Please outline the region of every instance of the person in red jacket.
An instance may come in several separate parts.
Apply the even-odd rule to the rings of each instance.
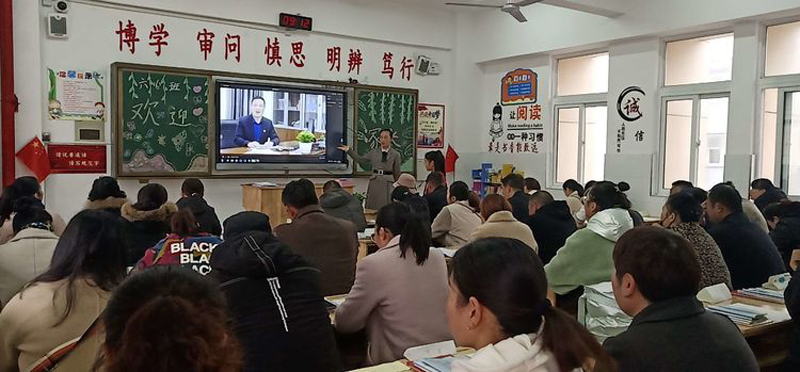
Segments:
[[[210,260],[211,254],[218,244],[222,242],[218,237],[199,231],[199,227],[191,211],[184,209],[180,209],[170,219],[172,232],[154,246],[146,251],[144,257],[136,264],[136,270],[140,271],[158,265],[176,265],[191,269],[203,275],[207,275],[211,270]]]

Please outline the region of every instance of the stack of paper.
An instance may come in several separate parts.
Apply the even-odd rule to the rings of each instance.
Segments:
[[[749,289],[744,289],[734,292],[735,297],[736,296],[770,302],[781,304],[785,303],[784,299],[784,295],[783,291],[779,291],[775,290],[760,288],[753,288]]]
[[[252,183],[252,186],[262,188],[275,188],[279,186],[277,184],[272,182],[265,181],[263,182],[256,182]]]
[[[411,367],[418,371],[423,372],[447,372],[451,371],[452,362],[458,359],[464,359],[468,357],[462,356],[447,356],[449,357],[437,358],[428,358],[419,360],[411,363]]]
[[[731,304],[730,305],[712,306],[708,307],[709,311],[725,316],[732,320],[735,324],[742,325],[749,325],[762,324],[768,322],[767,313],[761,309],[757,307],[744,304]]]

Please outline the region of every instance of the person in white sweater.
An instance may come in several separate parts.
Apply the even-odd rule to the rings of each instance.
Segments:
[[[519,221],[513,216],[511,204],[503,196],[496,194],[492,194],[483,199],[481,203],[481,217],[486,221],[471,234],[470,242],[484,238],[496,237],[503,238],[513,238],[521,241],[530,247],[536,252],[538,252],[538,246],[531,229],[528,225]]]
[[[490,238],[479,240],[463,247],[456,253],[451,264],[447,310],[448,324],[458,346],[472,347],[478,351],[469,359],[460,359],[453,362],[451,371],[456,372],[554,372],[569,371],[581,368],[587,371],[608,371],[613,364],[608,356],[590,333],[573,318],[562,311],[551,306],[546,298],[547,281],[541,261],[529,247],[515,239]]]
[[[449,204],[437,215],[432,224],[432,238],[435,244],[444,246],[450,248],[458,248],[465,244],[469,241],[471,233],[475,230],[484,222],[476,210],[469,204],[470,189],[464,182],[456,181],[449,187],[448,200]]]

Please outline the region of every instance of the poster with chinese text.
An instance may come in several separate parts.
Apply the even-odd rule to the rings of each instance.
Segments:
[[[49,87],[47,112],[50,120],[66,120],[105,121],[106,106],[103,100],[103,75],[97,71],[77,70],[55,70],[48,68]]]
[[[430,104],[422,103],[418,105],[418,123],[417,146],[423,148],[444,148],[445,105],[435,104]]]

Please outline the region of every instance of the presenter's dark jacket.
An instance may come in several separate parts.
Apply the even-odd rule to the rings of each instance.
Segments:
[[[167,202],[157,209],[148,211],[143,211],[135,209],[132,204],[128,203],[124,204],[121,209],[121,215],[125,220],[122,226],[122,235],[125,241],[126,257],[128,266],[133,266],[142,258],[147,250],[166,237],[170,230],[170,219],[177,210],[177,206],[173,203]]]
[[[618,372],[666,372],[689,371],[722,372],[758,372],[759,368],[754,355],[739,329],[728,318],[706,311],[700,302],[693,297],[680,297],[651,304],[634,317],[629,329],[618,336],[607,339],[603,345],[606,350],[618,363]]]
[[[374,148],[362,156],[352,149],[347,152],[358,164],[367,169],[371,168],[372,174],[368,186],[368,191],[366,205],[367,209],[377,210],[391,202],[391,194],[394,188],[393,184],[399,178],[401,170],[402,158],[401,154],[396,150],[391,148],[384,152],[381,148]],[[383,171],[383,175],[376,172]]]
[[[448,188],[445,186],[440,186],[433,191],[429,193],[424,195],[423,198],[427,201],[430,214],[430,222],[434,221],[439,214],[448,204]]]
[[[786,272],[784,264],[778,250],[768,234],[752,223],[741,211],[728,216],[721,222],[710,228],[708,232],[717,243],[730,272],[733,289],[753,288],[759,287],[768,280],[770,276]]]
[[[512,207],[512,214],[518,221],[522,222],[526,222],[529,216],[529,210],[528,206],[529,202],[529,195],[522,191],[516,191],[516,193],[510,198],[508,200]]]
[[[279,242],[271,233],[262,231],[245,231],[229,236],[214,250],[211,260],[212,271],[210,275],[220,281],[222,290],[227,300],[229,312],[233,320],[233,330],[245,353],[243,372],[341,371],[332,326],[320,292],[320,272],[301,257],[295,254],[285,245]]]
[[[784,297],[787,308],[793,320],[794,333],[789,355],[785,363],[784,371],[788,372],[793,371],[800,371],[800,271],[794,272],[793,277],[785,291]]]
[[[291,223],[278,226],[274,229],[274,233],[280,241],[289,246],[292,252],[302,257],[321,271],[322,285],[322,292],[324,296],[344,294],[348,293],[354,282],[358,247],[358,240],[356,228],[352,222],[344,220],[325,214],[319,205],[312,205],[301,209]]]
[[[214,208],[209,205],[203,197],[197,196],[190,196],[186,197],[183,197],[176,202],[179,209],[187,209],[191,211],[199,226],[200,231],[208,233],[217,236],[221,236],[222,232],[222,228],[218,217]]]
[[[237,128],[234,141],[237,146],[244,147],[251,141],[256,141],[262,144],[268,140],[273,142],[274,146],[280,143],[280,139],[273,125],[272,121],[266,118],[262,117],[260,124],[260,133],[255,133],[256,129],[255,121],[252,115],[248,115],[240,118]]]
[[[569,207],[565,201],[554,201],[538,209],[534,215],[529,217],[526,222],[532,231],[539,248],[538,254],[543,264],[549,263],[556,254],[560,248],[564,246],[567,238],[574,233],[577,229],[575,220],[571,214]]]

